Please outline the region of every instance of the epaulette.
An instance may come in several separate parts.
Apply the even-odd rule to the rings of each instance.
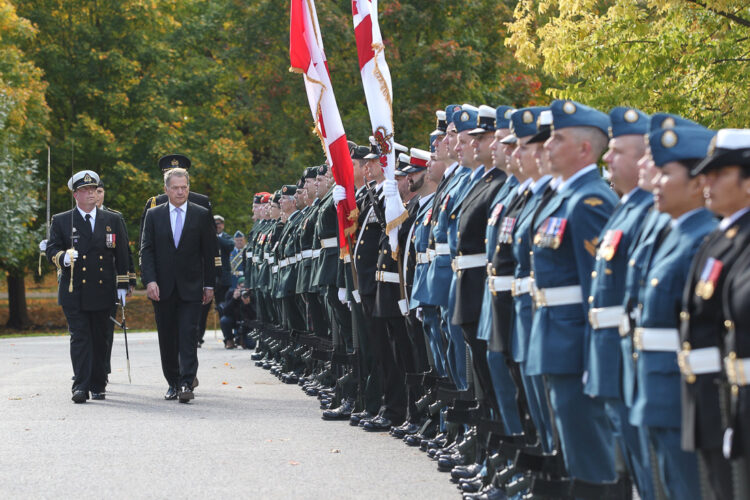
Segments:
[[[151,197],[148,203],[149,205],[150,203],[150,208],[154,208],[156,205],[156,197],[154,196],[152,197]]]

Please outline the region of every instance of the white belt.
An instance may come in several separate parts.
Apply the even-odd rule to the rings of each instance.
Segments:
[[[750,358],[738,358],[734,357],[732,352],[728,357],[724,358],[725,370],[729,381],[732,385],[745,386],[749,384],[750,380]]]
[[[693,349],[686,349],[678,352],[677,359],[680,370],[687,382],[691,384],[695,382],[696,375],[716,373],[720,372],[722,367],[721,358],[721,354],[719,348],[714,346],[705,348]]]
[[[486,253],[481,254],[465,255],[458,256],[453,259],[452,263],[452,267],[454,271],[483,267],[487,264]]]
[[[280,267],[275,265],[273,266],[272,267],[272,273],[275,274],[278,272],[279,268]]]
[[[511,292],[514,297],[530,293],[531,289],[532,281],[530,277],[523,278],[518,278],[514,279],[512,285]]]
[[[253,263],[257,263],[259,262],[259,258],[256,256],[252,256],[252,261]]]
[[[380,271],[376,271],[375,275],[376,281],[388,283],[396,283],[396,284],[400,283],[399,277],[398,273],[394,272]]]
[[[450,253],[450,248],[448,244],[449,243],[435,243],[435,251],[436,255],[449,255]]]
[[[511,291],[514,279],[512,275],[508,276],[488,276],[488,288],[493,294],[499,292],[506,292]]]
[[[641,328],[639,327],[634,330],[633,344],[638,350],[647,351],[676,352],[680,350],[679,334],[676,328]]]
[[[268,260],[270,256],[271,255],[267,252],[264,252],[263,254],[263,258],[266,260]]]
[[[298,262],[302,260],[302,256],[301,253],[298,253],[294,255],[295,262]]]
[[[624,306],[609,306],[611,307],[595,308],[589,309],[589,322],[595,330],[608,328],[619,327],[624,311]]]
[[[287,258],[279,260],[279,264],[278,267],[279,269],[287,267],[289,264],[289,259]]]
[[[535,289],[534,297],[537,307],[551,307],[583,303],[582,291],[579,285],[568,286],[542,289]]]
[[[350,263],[351,261],[351,255],[347,254],[345,254],[343,258],[343,262],[346,263]]]
[[[319,257],[321,253],[321,249],[316,249],[312,251],[314,252],[313,253],[312,257],[315,258]]]
[[[422,253],[417,253],[416,256],[416,260],[417,264],[426,264],[430,262],[430,260],[428,252],[424,252]]]
[[[303,259],[313,258],[313,250],[302,250],[301,254],[300,254]]]
[[[320,241],[322,249],[323,248],[330,248],[337,247],[338,245],[338,240],[335,236],[331,238],[321,239]]]
[[[298,259],[296,255],[295,256],[289,257],[289,264],[296,264],[299,259]]]
[[[275,257],[271,256],[267,256],[269,257],[266,257],[266,262],[267,260],[268,264],[274,264],[275,260]]]
[[[433,261],[436,258],[437,254],[436,250],[432,249],[427,249],[426,254],[427,252],[428,259],[429,261]]]

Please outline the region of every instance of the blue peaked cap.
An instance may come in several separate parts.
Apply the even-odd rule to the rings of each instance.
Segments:
[[[654,162],[657,167],[662,167],[670,162],[693,159],[700,159],[706,157],[709,146],[716,132],[699,126],[678,126],[672,129],[660,129],[653,131],[649,134],[649,145]]]
[[[571,100],[554,100],[550,107],[553,117],[552,130],[573,127],[592,127],[597,128],[607,135],[609,131],[610,120],[608,115],[596,109]]]
[[[637,109],[628,107],[615,107],[609,112],[610,124],[609,137],[614,138],[625,135],[643,135],[649,133],[650,120],[649,116]]]

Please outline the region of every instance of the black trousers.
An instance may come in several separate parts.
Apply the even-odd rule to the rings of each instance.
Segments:
[[[487,342],[483,340],[477,339],[477,335],[478,323],[470,323],[462,324],[461,327],[464,333],[464,337],[471,350],[473,368],[484,399],[487,403],[495,415],[499,415],[499,408],[495,399],[489,365],[487,359]],[[474,391],[477,394],[481,391]]]
[[[111,373],[111,356],[113,344],[115,323],[108,319],[107,324],[107,342],[106,367],[106,372],[107,374]],[[110,314],[112,318],[121,319],[117,317],[118,306],[114,305],[112,309]]]
[[[153,303],[158,333],[160,351],[163,374],[169,385],[177,388],[183,385],[191,386],[196,376],[198,367],[197,344],[195,332],[202,313],[201,301],[182,301],[176,292],[169,297]]]
[[[106,387],[108,343],[107,342],[108,328],[110,309],[95,311],[83,311],[77,308],[62,308],[66,317],[70,334],[70,354],[75,376],[72,387],[72,391],[79,390],[97,392],[103,392]]]
[[[205,333],[207,323],[207,319],[211,309],[212,301],[207,304],[201,306],[199,320],[196,325],[195,332],[196,338],[198,342],[203,343],[203,340]]]

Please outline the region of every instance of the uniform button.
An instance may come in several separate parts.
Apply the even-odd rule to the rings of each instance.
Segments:
[[[99,284],[103,284],[103,281],[101,280],[99,280]]]
[[[83,260],[86,260],[86,255],[83,255]]]
[[[384,269],[386,269],[386,264],[382,264],[381,267]]]
[[[634,267],[636,262],[634,261],[636,260],[632,259],[629,262],[629,266],[632,267]]]
[[[452,220],[456,218],[456,215],[454,214],[452,214],[451,217]]]
[[[84,271],[86,271],[86,267],[82,267],[82,271],[86,272]]]
[[[99,257],[100,260],[103,260],[103,256],[101,254]]]
[[[683,321],[688,321],[690,318],[689,312],[683,311],[680,314],[680,319]]]
[[[592,304],[594,301],[594,296],[589,296],[588,299],[589,304]]]
[[[522,240],[521,237],[518,237],[517,239],[517,243],[520,244]]]
[[[103,272],[103,268],[100,267],[100,272]]]
[[[725,320],[724,324],[725,328],[730,329],[734,328],[732,327],[734,326],[732,321],[730,320]]]
[[[459,230],[457,233],[457,237],[461,238],[460,237],[461,233]]]
[[[82,283],[85,284],[86,282],[85,278],[84,280],[83,278]]]
[[[362,257],[359,255],[357,255],[357,259],[360,259]]]
[[[657,278],[653,278],[651,281],[651,285],[654,287],[656,287],[658,285],[659,281]]]
[[[488,241],[486,237],[484,240],[485,245],[486,244],[487,244]]]
[[[594,278],[598,277],[597,276],[597,272],[596,271],[592,271],[591,273],[591,277]]]
[[[638,359],[638,353],[633,353],[632,355],[633,359],[637,361]]]
[[[360,244],[364,244],[364,240],[360,240]]]

